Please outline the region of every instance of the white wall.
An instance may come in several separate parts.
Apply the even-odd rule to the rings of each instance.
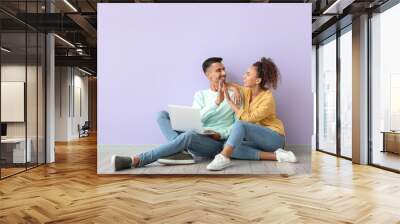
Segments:
[[[1,65],[1,81],[5,82],[10,81],[26,82],[25,78],[27,73],[28,82],[27,91],[27,103],[28,137],[31,133],[35,133],[36,137],[36,128],[37,116],[36,111],[37,107],[36,88],[36,66],[29,66],[14,64]],[[25,137],[25,122],[7,122],[7,137]],[[42,72],[39,66],[39,74]],[[2,110],[6,110],[6,108],[2,108]],[[43,105],[39,105],[40,108]],[[42,135],[38,137],[43,137]]]
[[[44,136],[45,132],[44,127],[45,123],[44,119],[44,92],[45,94],[42,67],[28,65],[26,68],[25,64],[19,64],[15,63],[13,64],[3,64],[1,67],[1,82],[10,82],[17,81],[26,83],[27,98],[26,99],[26,108],[27,118],[26,122],[7,122],[7,137],[12,138],[19,138],[27,136],[31,141],[31,148],[33,161],[36,162],[36,153],[39,153],[39,163],[44,163],[44,150],[45,141]],[[10,108],[1,108],[4,111]]]
[[[69,67],[56,67],[55,70],[55,141],[68,141],[68,121],[69,113],[68,108],[69,110],[69,104],[68,102],[69,98],[68,94],[69,90],[68,90],[70,82]]]
[[[78,124],[83,125],[85,121],[88,121],[88,76],[83,77],[79,71],[78,76],[75,68],[74,73],[73,88],[70,90],[74,90],[73,94],[70,99],[74,99],[74,102],[71,101],[71,106],[73,106],[71,109],[71,129],[70,135],[74,138],[79,138],[78,128]]]
[[[88,119],[88,77],[75,68],[69,67],[56,67],[55,99],[55,121],[56,125],[55,130],[55,141],[67,141],[79,138],[78,128],[78,124],[83,125]]]

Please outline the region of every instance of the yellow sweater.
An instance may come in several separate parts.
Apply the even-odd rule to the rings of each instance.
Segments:
[[[281,120],[277,118],[276,111],[275,100],[271,90],[267,90],[262,92],[253,99],[250,104],[251,94],[251,89],[241,86],[239,87],[244,97],[243,106],[240,110],[236,115],[238,119],[248,122],[257,124],[271,129],[282,135],[285,135],[284,126]]]

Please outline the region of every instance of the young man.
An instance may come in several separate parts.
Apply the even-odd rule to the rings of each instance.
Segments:
[[[205,60],[202,65],[203,70],[210,83],[210,88],[205,90],[198,91],[194,97],[193,107],[199,108],[204,129],[215,131],[214,135],[202,135],[192,131],[180,133],[172,129],[168,113],[165,111],[160,112],[157,120],[161,130],[168,142],[156,148],[132,157],[127,157],[113,156],[112,161],[115,170],[119,170],[134,167],[141,167],[158,160],[158,162],[166,164],[189,164],[195,162],[192,156],[188,153],[183,151],[187,150],[195,156],[207,157],[212,158],[219,153],[223,146],[225,141],[229,135],[231,127],[235,120],[234,114],[230,107],[224,98],[225,82],[226,77],[225,68],[222,62],[222,58],[217,57],[213,57]],[[240,93],[236,93],[237,98]]]

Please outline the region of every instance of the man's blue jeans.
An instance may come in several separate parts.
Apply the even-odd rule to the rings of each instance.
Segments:
[[[189,131],[181,133],[172,129],[168,112],[162,110],[157,117],[157,121],[162,132],[168,142],[149,151],[139,154],[140,161],[139,168],[156,161],[159,158],[171,155],[186,149],[196,156],[207,157],[212,158],[222,150],[225,140],[217,141],[205,135],[201,135],[194,131]],[[273,152],[278,148],[283,148],[285,141],[285,137],[270,129],[262,126],[241,121],[236,121],[232,129],[230,136],[226,142],[226,144],[233,146],[234,149],[231,157],[236,159],[259,160],[261,151]]]
[[[168,142],[157,147],[149,151],[142,153],[138,155],[140,160],[139,167],[142,167],[153,162],[162,157],[169,156],[176,153],[186,149],[196,156],[207,157],[212,158],[221,151],[225,141],[223,140],[217,141],[207,136],[198,134],[194,131],[188,131],[181,133],[176,131],[172,129],[170,120],[168,112],[164,111],[160,111],[157,117],[157,121],[162,132]]]
[[[231,131],[230,135],[225,144],[233,147],[233,153],[231,157],[236,159],[259,160],[260,158],[260,151],[273,152],[279,148],[283,148],[285,143],[285,136],[281,135],[278,133],[268,128],[259,125],[246,122],[238,120],[234,124]]]

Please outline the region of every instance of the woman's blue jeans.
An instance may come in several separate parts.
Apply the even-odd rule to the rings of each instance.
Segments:
[[[237,159],[260,160],[260,151],[270,152],[274,152],[277,148],[283,148],[285,143],[285,136],[282,135],[268,128],[259,125],[237,120],[233,126],[229,137],[224,145],[229,145],[233,147],[233,153],[230,157]]]

